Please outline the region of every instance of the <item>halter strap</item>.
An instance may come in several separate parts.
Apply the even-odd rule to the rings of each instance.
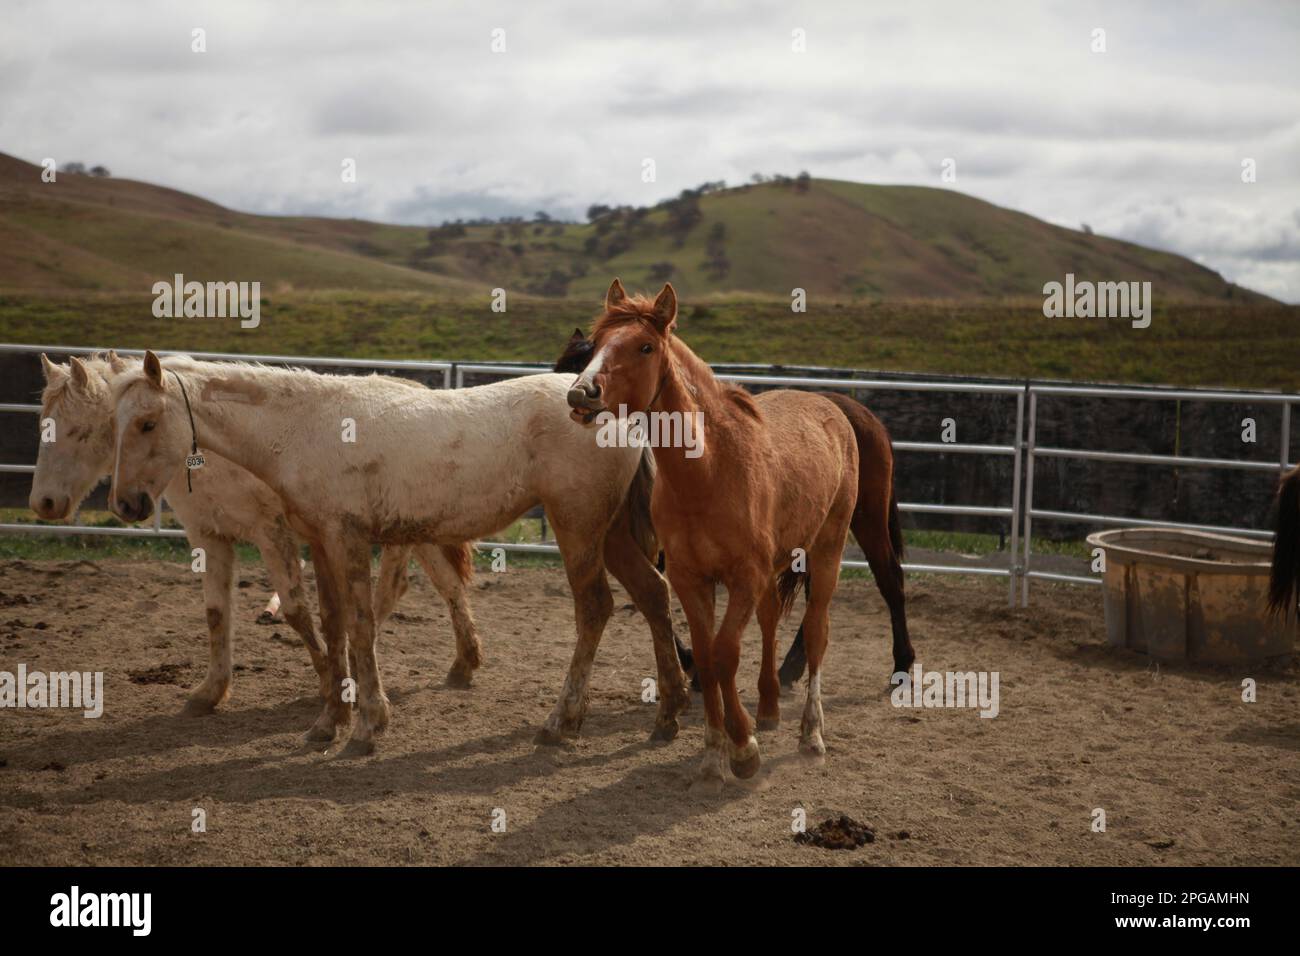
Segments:
[[[198,456],[196,429],[191,407],[183,380],[174,370],[168,370],[178,382],[184,399],[191,429],[192,438],[191,451],[191,456]],[[192,493],[192,469],[187,461],[186,471],[187,475],[187,492]]]

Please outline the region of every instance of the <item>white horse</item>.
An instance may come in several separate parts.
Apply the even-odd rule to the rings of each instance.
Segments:
[[[116,448],[110,504],[125,520],[142,521],[198,443],[250,471],[277,493],[313,547],[320,590],[332,692],[308,739],[333,740],[349,723],[345,630],[352,635],[359,719],[348,750],[369,753],[388,724],[390,710],[376,662],[370,574],[370,545],[426,543],[457,546],[500,530],[538,503],[546,507],[574,594],[578,640],[560,699],[537,738],[547,744],[578,731],[584,715],[591,664],[613,604],[603,566],[620,579],[651,626],[661,693],[655,736],[670,739],[677,733],[677,714],[689,701],[669,619],[667,584],[649,561],[652,550],[634,518],[646,508],[622,508],[643,457],[639,448],[599,447],[592,432],[571,428],[564,402],[572,377],[545,373],[452,392],[414,389],[383,376],[328,376],[306,371],[168,358],[166,367],[149,351],[140,370],[120,375],[113,383]]]
[[[202,576],[209,641],[208,675],[187,699],[186,714],[208,713],[228,699],[232,677],[233,618],[231,612],[236,541],[248,541],[258,547],[288,624],[302,637],[321,681],[322,696],[330,691],[324,644],[316,634],[301,585],[298,543],[278,496],[253,474],[212,453],[189,491],[184,466],[173,475],[164,492],[193,547],[203,548],[206,568]],[[63,520],[76,509],[92,489],[112,472],[114,449],[111,380],[140,364],[109,353],[83,360],[73,357],[68,365],[56,365],[41,355],[46,384],[42,397],[41,422],[53,421],[53,440],[40,443],[29,505],[44,520]],[[465,586],[471,570],[470,556],[459,549],[422,545],[415,548],[416,556],[450,609],[457,640],[457,655],[447,681],[454,686],[466,686],[480,659],[479,643]],[[374,615],[381,626],[407,586],[405,571],[412,548],[385,548]]]

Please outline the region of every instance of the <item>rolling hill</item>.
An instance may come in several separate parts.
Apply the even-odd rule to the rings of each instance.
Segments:
[[[260,279],[266,292],[341,290],[429,293],[442,297],[480,297],[495,285],[538,297],[597,296],[614,274],[639,287],[671,279],[684,296],[787,296],[796,285],[812,295],[844,302],[923,298],[967,300],[1040,297],[1043,283],[1072,272],[1081,279],[1150,282],[1162,301],[1271,303],[1186,258],[1061,227],[950,190],[821,180],[773,182],[688,194],[650,208],[609,210],[590,223],[524,222],[417,227],[310,217],[270,217],[236,212],[186,193],[134,181],[62,173],[55,184],[41,182],[41,167],[0,153],[0,289],[15,291],[146,292],[153,282],[179,271],[192,279]]]

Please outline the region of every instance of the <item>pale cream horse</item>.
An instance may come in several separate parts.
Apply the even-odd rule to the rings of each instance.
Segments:
[[[322,696],[330,690],[324,644],[316,634],[301,583],[297,537],[277,495],[250,472],[211,453],[201,474],[194,474],[192,491],[187,486],[185,467],[175,473],[163,492],[193,547],[203,548],[205,567],[202,580],[209,644],[207,677],[190,695],[184,711],[190,714],[208,713],[228,699],[232,678],[233,617],[231,610],[236,541],[248,541],[259,549],[287,623],[302,637],[320,679]],[[114,452],[111,380],[141,363],[109,353],[58,365],[41,355],[46,384],[41,397],[42,432],[52,439],[40,443],[29,505],[41,519],[58,521],[70,515],[101,480],[111,474]],[[480,661],[480,646],[465,586],[471,567],[468,553],[421,544],[414,552],[451,612],[458,648],[448,679],[450,685],[465,687]],[[405,571],[411,547],[385,548],[374,612],[379,626],[387,619],[407,585]]]
[[[454,391],[415,390],[382,376],[348,377],[235,363],[224,364],[169,357],[166,366],[150,351],[141,368],[114,380],[116,447],[110,503],[126,520],[143,520],[196,444],[254,473],[280,496],[314,549],[318,577],[333,584],[320,592],[332,691],[308,738],[332,741],[350,722],[345,630],[351,634],[359,718],[348,750],[369,753],[388,723],[390,710],[376,662],[370,574],[370,543],[397,545],[428,542],[456,546],[499,531],[536,504],[544,505],[559,544],[575,602],[578,640],[560,698],[537,738],[545,744],[578,731],[585,713],[588,681],[597,645],[613,607],[604,565],[620,579],[652,628],[660,701],[654,736],[671,739],[677,732],[677,714],[689,701],[668,615],[668,589],[633,532],[611,535],[643,456],[640,448],[598,446],[594,433],[571,428],[563,400],[572,377],[547,373]]]

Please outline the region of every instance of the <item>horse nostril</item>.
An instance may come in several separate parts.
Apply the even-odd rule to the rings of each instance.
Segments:
[[[44,497],[41,502],[41,510],[42,514],[48,514],[54,511],[54,503],[52,499],[48,497]]]
[[[589,398],[595,400],[600,398],[601,394],[601,389],[599,384],[593,382],[586,390]]]

